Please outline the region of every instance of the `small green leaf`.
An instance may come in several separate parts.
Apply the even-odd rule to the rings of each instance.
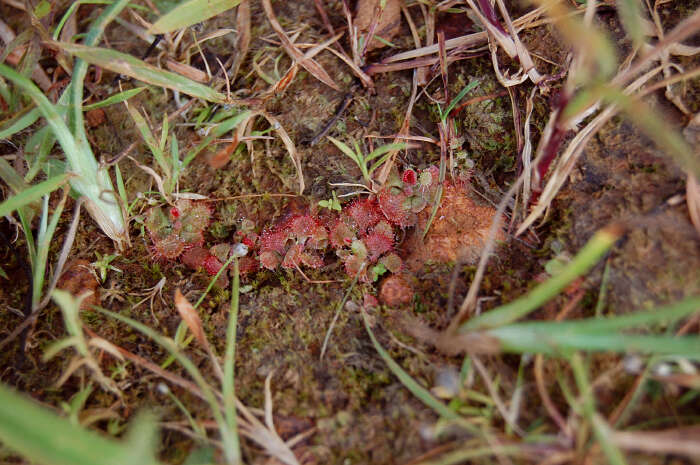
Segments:
[[[34,13],[38,19],[41,19],[50,13],[51,9],[51,5],[48,1],[44,0],[42,0],[34,9]]]
[[[371,268],[371,275],[374,282],[376,282],[379,278],[381,276],[387,272],[388,271],[384,264],[380,262],[380,263]]]

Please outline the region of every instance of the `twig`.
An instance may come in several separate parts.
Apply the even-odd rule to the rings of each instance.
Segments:
[[[354,93],[350,92],[345,95],[343,99],[336,109],[335,113],[332,117],[324,126],[314,138],[310,141],[309,145],[313,146],[319,143],[328,133],[335,125],[337,121],[341,118],[349,106],[353,99],[353,94]]]

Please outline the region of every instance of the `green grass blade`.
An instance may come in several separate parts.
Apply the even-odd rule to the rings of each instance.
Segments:
[[[135,320],[118,313],[112,312],[100,307],[94,306],[92,307],[101,313],[126,324],[148,337],[168,351],[182,366],[188,373],[200,389],[211,410],[211,413],[219,428],[220,434],[224,437],[228,436],[228,427],[221,413],[220,407],[213,389],[203,376],[195,364],[181,352],[173,339],[162,335],[149,327]]]
[[[360,156],[352,150],[349,146],[342,142],[330,136],[326,137],[340,150],[347,156],[353,160],[357,164],[360,169],[364,171],[363,166],[362,160],[358,158]]]
[[[396,150],[401,150],[405,148],[407,144],[405,143],[391,143],[393,144],[388,144],[378,147],[365,157],[365,163],[368,163],[376,158],[381,156],[389,152]]]
[[[119,243],[123,240],[126,234],[126,229],[120,208],[113,193],[113,188],[108,174],[103,170],[98,171],[97,163],[86,140],[81,143],[71,133],[57,109],[32,82],[7,66],[0,64],[0,74],[6,77],[23,90],[37,105],[61,146],[72,170],[78,176],[71,178],[70,182],[74,189],[88,198],[87,207],[89,212],[108,236]],[[83,127],[82,132],[84,138],[85,131]]]
[[[559,330],[548,327],[541,329],[530,326],[511,325],[484,332],[485,336],[499,340],[501,351],[517,353],[538,353],[554,356],[563,356],[569,354],[573,351],[610,352],[626,353],[631,352],[662,355],[680,355],[700,359],[700,338],[695,336],[677,337],[628,334],[613,332],[599,334],[566,329]]]
[[[168,182],[170,180],[171,172],[170,166],[166,160],[160,144],[156,140],[148,124],[144,118],[136,108],[127,105],[126,107],[129,114],[136,126],[144,141],[148,147]]]
[[[480,82],[477,80],[471,82],[460,91],[458,95],[454,98],[452,100],[442,115],[442,120],[445,121],[451,112],[456,106],[464,97],[467,93],[479,85]]]
[[[579,320],[556,322],[539,321],[535,322],[525,322],[508,326],[512,328],[516,326],[525,329],[531,328],[536,331],[551,332],[574,331],[580,333],[603,333],[660,324],[669,325],[700,310],[700,297],[691,297],[680,302],[646,311],[639,310],[625,315],[605,318],[590,318]]]
[[[0,178],[9,186],[12,191],[16,194],[25,190],[30,187],[11,165],[8,161],[3,158],[0,158]]]
[[[570,364],[573,371],[576,382],[583,401],[582,405],[583,415],[592,426],[595,438],[599,443],[604,454],[611,465],[627,465],[624,456],[618,447],[611,440],[612,434],[612,430],[603,418],[596,412],[593,394],[593,388],[588,379],[587,371],[584,365],[582,357],[578,353],[574,353],[570,359]]]
[[[70,176],[69,174],[63,174],[51,178],[36,185],[30,187],[18,194],[10,197],[0,204],[0,217],[7,215],[20,208],[28,205],[42,198],[43,196],[52,192],[67,182]]]
[[[239,307],[240,277],[238,259],[233,260],[233,278],[231,294],[231,301],[228,326],[226,336],[226,346],[224,360],[224,376],[222,384],[222,389],[224,408],[224,412],[228,428],[229,437],[227,441],[230,447],[229,457],[235,464],[241,461],[240,444],[237,429],[237,423],[235,397],[235,361],[236,331]]]
[[[641,46],[644,42],[644,27],[642,17],[641,5],[639,0],[617,0],[616,4],[621,22],[627,34],[632,40],[635,46]]]
[[[68,95],[72,104],[71,124],[75,137],[79,144],[89,147],[84,126],[82,103],[84,95],[84,80],[87,73],[87,64],[86,60],[78,59],[75,63],[70,88],[65,91]],[[99,43],[99,41],[106,27],[128,4],[128,0],[117,0],[105,9],[95,21],[91,25],[84,42],[85,46],[93,46]]]
[[[560,273],[534,288],[524,296],[469,320],[460,327],[461,332],[480,329],[492,328],[508,324],[527,315],[558,294],[572,281],[590,270],[605,254],[619,238],[622,231],[615,227],[609,227],[596,233],[576,256]]]
[[[78,148],[76,142],[68,128],[54,106],[38,88],[29,80],[6,65],[0,64],[0,74],[6,77],[23,90],[36,103],[38,108],[46,119],[57,139],[63,148],[68,158],[75,157],[78,152]],[[74,170],[80,175],[81,167],[81,163],[74,163],[78,165]],[[96,168],[96,163],[93,158],[92,163]]]
[[[454,465],[468,463],[473,463],[471,460],[487,457],[498,456],[511,456],[526,455],[521,451],[522,447],[518,445],[494,445],[496,444],[485,447],[462,447],[454,451],[449,452],[437,459],[419,462],[415,465]],[[488,463],[486,462],[478,462],[481,463]],[[497,463],[495,461],[490,463]]]
[[[150,84],[175,90],[193,97],[213,102],[222,103],[226,100],[226,96],[209,87],[196,82],[178,74],[160,69],[130,55],[104,48],[59,42],[54,43],[66,52],[78,57],[87,62],[109,70],[113,72],[125,75]]]
[[[151,27],[148,32],[152,34],[160,34],[187,27],[206,20],[221,13],[237,6],[241,0],[191,0],[181,3],[170,11],[159,18]]]
[[[114,104],[123,102],[137,95],[147,88],[145,87],[136,87],[138,88],[130,89],[126,90],[113,95],[101,101],[87,106],[83,106],[83,110],[86,111],[92,110],[109,106]]]
[[[373,333],[369,325],[365,311],[362,309],[361,311],[365,327],[376,350],[392,372],[407,389],[422,402],[444,418],[451,419],[459,419],[458,415],[437,399],[425,388],[419,384],[405,371],[397,364],[379,343]]]
[[[0,441],[26,458],[37,463],[51,465],[120,465],[135,463],[131,445],[127,443],[115,441],[71,423],[68,419],[62,418],[0,384]],[[137,463],[154,464],[159,463],[153,458],[146,461],[142,458]]]
[[[0,139],[6,139],[28,127],[35,123],[41,115],[40,111],[36,108],[31,108],[20,113],[9,120],[0,128]]]
[[[46,226],[40,228],[37,240],[36,259],[33,265],[33,288],[32,305],[34,309],[38,307],[41,298],[48,260],[49,251],[53,240],[53,236],[66,203],[67,197],[67,191],[59,203],[55,208],[50,220]],[[48,195],[44,197],[45,201],[45,207],[42,213],[42,226],[47,218],[48,212]]]

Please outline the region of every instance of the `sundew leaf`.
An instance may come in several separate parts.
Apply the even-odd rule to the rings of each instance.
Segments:
[[[182,3],[170,11],[159,18],[151,27],[148,32],[152,34],[160,34],[187,27],[206,20],[221,13],[237,6],[241,0],[190,0]]]
[[[65,51],[82,59],[89,63],[93,64],[117,73],[125,75],[150,84],[175,90],[193,97],[213,102],[222,103],[226,100],[225,95],[209,87],[196,82],[181,75],[160,69],[130,55],[113,50],[99,47],[92,47],[62,42],[53,43]]]

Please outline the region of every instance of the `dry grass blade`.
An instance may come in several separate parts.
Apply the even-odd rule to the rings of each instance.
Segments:
[[[687,178],[686,187],[686,200],[691,220],[696,230],[700,235],[700,183],[696,177],[689,173]],[[685,138],[690,146],[695,148],[695,152],[696,156],[700,154],[700,113],[698,113],[687,125],[683,132]]]
[[[453,38],[445,41],[445,49],[448,51],[457,48],[463,47],[480,46],[485,44],[488,40],[488,33],[484,31]],[[423,56],[437,54],[439,49],[438,44],[433,44],[409,51],[396,54],[383,60],[383,63],[390,63],[410,59],[418,58]],[[543,9],[538,8],[513,21],[514,27],[519,30],[524,28],[528,25],[533,26],[543,13]]]
[[[519,227],[516,232],[516,236],[521,234],[537,220],[549,207],[556,195],[565,183],[589,140],[618,112],[619,108],[612,103],[606,107],[581,130],[573,138],[559,158],[550,178],[544,188],[535,207]],[[662,69],[658,67],[651,70],[628,86],[623,93],[627,95],[633,94],[645,83],[654,77]],[[538,148],[538,159],[542,158],[555,123],[559,119],[555,112],[551,117]],[[533,165],[533,183],[539,185],[540,181],[538,169],[539,161],[536,161]]]
[[[400,141],[408,136],[410,123],[414,105],[417,99],[418,81],[418,70],[414,70],[412,81],[412,89],[411,96],[402,125],[393,143],[399,143]],[[385,163],[383,164],[378,177],[378,181],[380,185],[384,185],[390,174],[395,162],[395,160],[398,150],[392,150],[389,157]]]
[[[260,114],[265,117],[283,142],[287,151],[288,152],[297,172],[299,180],[299,195],[303,194],[305,187],[303,172],[299,155],[293,142],[287,132],[278,120],[269,114],[262,112]]]
[[[695,177],[688,174],[686,186],[686,199],[690,217],[693,224],[699,235],[700,233],[700,185]]]
[[[208,83],[210,79],[206,72],[200,70],[192,66],[169,59],[166,60],[166,65],[169,70],[176,73],[188,78],[196,82],[203,83]]]
[[[644,431],[614,432],[612,435],[612,441],[621,448],[652,453],[671,454],[685,455],[691,457],[700,457],[700,426],[690,426],[675,429],[656,431]]]
[[[249,49],[251,38],[251,23],[250,0],[243,0],[239,5],[237,9],[236,24],[238,35],[236,45],[236,56],[229,76],[232,82],[234,81],[242,64],[246,57]]]
[[[277,34],[281,42],[284,49],[295,62],[303,67],[313,75],[317,79],[337,91],[341,90],[328,74],[317,62],[312,59],[306,58],[302,52],[293,44],[278,21],[271,6],[270,0],[262,0],[263,6],[268,19],[271,24],[273,29]]]
[[[298,461],[290,448],[277,433],[271,424],[272,406],[270,383],[272,372],[266,377],[265,386],[265,406],[264,415],[268,424],[267,428],[243,403],[236,399],[236,407],[242,416],[238,418],[239,430],[242,435],[252,440],[265,449],[266,453],[287,465],[299,465]]]

